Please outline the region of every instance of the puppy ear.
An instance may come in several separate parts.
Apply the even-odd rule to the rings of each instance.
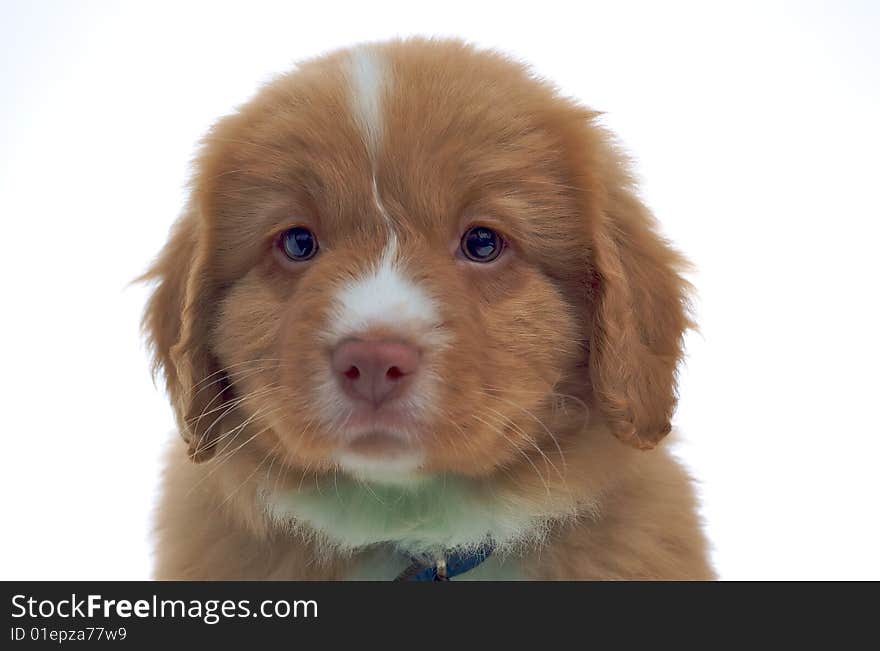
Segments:
[[[594,211],[592,269],[593,308],[589,346],[589,372],[596,405],[605,416],[615,435],[623,441],[641,449],[652,449],[671,429],[671,419],[677,400],[676,377],[683,346],[683,333],[693,325],[688,314],[688,292],[691,286],[680,275],[688,263],[657,233],[655,220],[636,196],[629,179],[622,171],[622,161],[609,168],[616,177],[606,182],[602,196],[605,210]]]
[[[187,443],[190,458],[197,462],[206,460],[213,455],[230,390],[226,376],[219,369],[219,365],[208,349],[211,308],[213,297],[203,225],[198,210],[191,206],[174,226],[170,238],[150,270],[138,280],[158,282],[146,308],[142,324],[153,354],[153,371],[164,375],[181,435]]]

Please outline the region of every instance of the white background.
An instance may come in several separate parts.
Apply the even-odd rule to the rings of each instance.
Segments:
[[[149,518],[158,472],[157,458],[173,424],[165,396],[152,384],[138,329],[146,288],[127,286],[159,249],[184,201],[184,185],[196,141],[213,121],[247,99],[261,83],[299,59],[355,42],[409,34],[456,35],[512,53],[597,110],[638,160],[644,195],[668,234],[696,264],[701,333],[689,336],[677,422],[685,440],[677,449],[698,478],[716,565],[723,579],[880,578],[878,378],[878,190],[880,139],[880,20],[877,3],[728,3],[384,2],[221,3],[0,2],[0,207],[2,254],[0,503],[2,507],[0,578],[147,578],[150,570]]]

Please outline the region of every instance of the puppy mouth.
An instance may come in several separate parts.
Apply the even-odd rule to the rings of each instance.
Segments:
[[[354,437],[366,433],[378,431],[389,432],[398,432],[402,434],[410,430],[417,420],[416,414],[412,410],[394,405],[389,405],[375,408],[358,405],[350,411],[342,424],[341,430],[349,437]]]
[[[389,461],[418,454],[421,449],[418,435],[414,429],[416,418],[409,410],[384,408],[380,410],[355,410],[337,432],[339,451],[351,457],[357,457],[365,459]]]
[[[414,447],[417,443],[415,434],[418,418],[412,410],[396,405],[390,405],[374,408],[358,405],[348,413],[344,421],[340,423],[337,432],[340,443],[346,447],[356,451],[363,451]]]
[[[417,439],[406,430],[373,427],[346,431],[333,456],[334,460],[341,469],[354,476],[369,481],[410,483],[417,480],[420,475],[420,470],[425,460],[425,454]]]

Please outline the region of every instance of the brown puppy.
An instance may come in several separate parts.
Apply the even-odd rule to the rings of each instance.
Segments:
[[[392,579],[412,564],[442,575],[445,560],[461,556],[477,564],[459,578],[618,579],[701,579],[713,577],[688,475],[663,448],[650,451],[668,433],[676,398],[675,377],[688,321],[682,259],[656,233],[653,219],[636,197],[626,165],[593,113],[567,100],[515,62],[456,42],[409,41],[359,47],[312,60],[272,82],[238,112],[221,120],[205,138],[197,163],[190,204],[148,277],[159,281],[144,318],[158,368],[165,376],[184,442],[171,449],[158,518],[158,579]]]

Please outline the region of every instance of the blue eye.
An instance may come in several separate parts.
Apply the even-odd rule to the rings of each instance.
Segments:
[[[312,258],[318,252],[318,244],[316,236],[309,229],[302,227],[293,227],[282,233],[279,240],[279,246],[284,253],[290,260],[297,261],[304,261]]]
[[[500,235],[493,230],[489,228],[481,226],[476,226],[469,229],[463,236],[461,242],[461,249],[466,258],[475,262],[485,263],[493,261],[499,256],[504,247],[504,241]]]

